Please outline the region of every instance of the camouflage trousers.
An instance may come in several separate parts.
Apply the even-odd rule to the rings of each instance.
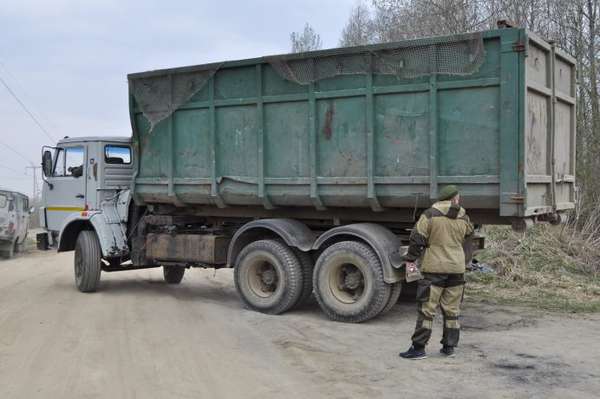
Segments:
[[[417,293],[418,309],[418,316],[415,331],[412,337],[413,344],[417,349],[424,348],[427,344],[431,336],[432,330],[432,324],[437,310],[438,304],[441,308],[444,320],[443,335],[441,343],[445,346],[457,346],[459,340],[460,330],[459,317],[461,304],[464,292],[464,274],[445,274],[423,273],[424,278],[418,281]]]

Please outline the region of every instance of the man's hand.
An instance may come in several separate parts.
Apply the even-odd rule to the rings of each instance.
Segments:
[[[414,273],[418,271],[417,267],[415,262],[406,262],[405,265],[407,274],[408,273]]]
[[[405,277],[407,282],[410,282],[419,280],[423,278],[423,277],[417,266],[415,262],[406,262],[405,265],[406,270]]]

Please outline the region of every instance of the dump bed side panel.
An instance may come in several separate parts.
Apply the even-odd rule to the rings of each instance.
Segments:
[[[575,60],[533,34],[529,34],[529,43],[526,64],[526,115],[525,130],[527,186],[526,216],[572,208],[574,199],[575,161],[575,97],[576,93]]]
[[[429,206],[437,197],[439,187],[450,183],[459,185],[465,206],[479,215],[478,222],[523,216],[525,211],[524,128],[524,53],[520,45],[526,33],[518,28],[484,32],[480,35],[482,51],[476,51],[477,42],[469,39],[463,47],[447,47],[448,38],[433,38],[418,44],[393,44],[301,54],[286,59],[286,63],[265,58],[130,75],[131,109],[135,144],[140,154],[135,184],[135,197],[138,202],[175,204],[179,206],[256,207],[264,208],[306,207],[312,209],[360,208],[374,212],[392,212],[390,217],[413,219],[416,209]],[[312,62],[319,65],[308,74],[301,68]],[[387,60],[392,60],[395,75],[388,70]],[[451,70],[477,64],[471,70]],[[317,80],[308,79],[316,73],[323,75]],[[374,66],[365,73],[364,62]],[[362,67],[352,64],[361,57]]]

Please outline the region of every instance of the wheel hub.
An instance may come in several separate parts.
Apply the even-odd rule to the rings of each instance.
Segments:
[[[329,282],[333,295],[340,301],[348,304],[357,302],[362,297],[365,287],[365,278],[361,270],[355,265],[351,263],[347,263],[338,266],[330,275]]]
[[[269,268],[265,270],[263,270],[260,274],[261,280],[264,285],[270,286],[274,284],[276,280],[276,274],[274,269],[270,268]]]
[[[248,280],[247,280],[251,290],[258,296],[265,298],[269,297],[276,292],[279,284],[279,279],[276,268],[268,261],[264,260],[257,260],[249,269],[248,276]]]
[[[362,274],[358,271],[349,271],[351,272],[346,272],[344,277],[343,284],[346,289],[354,290],[358,288],[360,285],[362,281]]]

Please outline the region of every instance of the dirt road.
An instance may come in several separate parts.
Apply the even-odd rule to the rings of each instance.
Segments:
[[[32,252],[7,261],[0,261],[0,398],[11,398],[398,398],[410,396],[414,398],[593,398],[600,392],[600,316],[549,315],[517,308],[499,308],[466,302],[463,322],[464,330],[458,357],[444,360],[437,353],[441,325],[436,321],[429,359],[421,361],[403,361],[396,354],[407,347],[415,319],[414,303],[400,304],[388,315],[359,326],[327,321],[315,305],[281,316],[268,316],[243,309],[234,290],[230,271],[190,270],[180,286],[166,286],[160,269],[103,274],[101,292],[81,295],[73,286],[72,253]]]

